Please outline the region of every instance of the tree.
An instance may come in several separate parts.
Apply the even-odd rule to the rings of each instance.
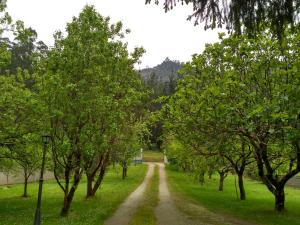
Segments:
[[[22,169],[24,180],[24,187],[22,197],[28,197],[28,181],[30,177],[31,176],[35,173],[39,167],[40,169],[41,161],[41,151],[36,151],[42,147],[37,144],[38,138],[39,136],[31,134],[28,135],[24,136],[23,136],[21,140],[19,139],[17,143],[8,145],[8,147],[4,149],[0,152],[0,156],[7,159],[12,160]],[[14,168],[15,171],[18,168]]]
[[[244,35],[240,37],[234,36],[224,39],[221,34],[221,42],[206,46],[204,54],[194,56],[192,62],[186,64],[182,72],[185,78],[181,81],[177,92],[169,101],[165,109],[169,116],[170,121],[169,126],[177,129],[181,128],[181,136],[188,138],[189,142],[199,146],[206,145],[213,135],[215,140],[220,140],[224,137],[240,137],[251,145],[261,179],[269,190],[275,195],[275,209],[281,212],[284,208],[284,186],[289,179],[299,172],[300,168],[299,135],[299,101],[295,100],[299,97],[299,77],[298,48],[296,44],[299,39],[299,28],[293,31],[286,31],[286,42],[282,42],[272,39],[272,34],[267,31],[259,35],[259,39],[251,39]]]
[[[36,97],[36,94],[27,89],[24,83],[27,73],[22,73],[20,70],[16,77],[0,76],[0,90],[2,94],[0,98],[0,112],[1,110],[0,119],[0,146],[2,147],[0,150],[0,157],[13,160],[19,164],[23,170],[24,174],[24,191],[23,196],[27,198],[27,181],[31,174],[38,168],[40,160],[39,155],[35,150],[36,145],[31,139],[40,132],[39,111],[40,107]]]
[[[14,52],[11,45],[17,45],[21,43],[25,43],[28,39],[36,38],[36,33],[31,29],[25,28],[23,22],[19,21],[14,26],[10,17],[5,11],[6,1],[0,1],[0,60],[0,89],[1,93],[0,102],[0,157],[11,161],[12,159],[23,170],[24,180],[24,189],[23,196],[27,198],[27,185],[29,177],[36,171],[40,164],[40,153],[35,151],[38,145],[36,141],[41,132],[40,113],[41,106],[37,99],[37,93],[30,91],[27,87],[27,81],[33,78],[33,67],[29,68],[26,63],[21,63],[12,67],[16,57],[23,59],[30,57],[30,66],[33,60],[33,52],[26,51],[22,56],[21,52]],[[17,43],[13,43],[7,38],[3,37],[3,31],[12,31]],[[32,49],[34,48],[33,41],[31,41]]]
[[[228,174],[231,170],[232,169],[231,164],[226,161],[224,157],[220,157],[216,156],[218,157],[213,157],[213,161],[215,164],[216,169],[219,175],[219,191],[223,191],[224,187],[224,181]]]
[[[88,197],[94,195],[98,189],[102,181],[108,160],[111,142],[118,130],[118,123],[123,120],[124,108],[130,106],[140,99],[141,94],[137,93],[135,88],[142,84],[134,70],[134,66],[144,51],[138,47],[130,56],[127,50],[127,45],[120,40],[124,35],[121,22],[110,24],[109,18],[105,18],[96,12],[93,6],[86,6],[78,17],[74,17],[72,21],[66,25],[67,36],[63,37],[61,32],[55,33],[55,47],[49,51],[47,59],[41,65],[39,84],[41,96],[47,108],[49,123],[49,129],[52,139],[52,153],[54,168],[54,174],[57,182],[64,193],[64,202],[61,212],[61,216],[67,216],[76,190],[85,171],[88,178]],[[98,173],[98,178],[94,184],[94,178]]]
[[[238,183],[240,195],[240,200],[245,200],[246,198],[246,194],[244,186],[244,182],[243,178],[245,170],[247,166],[254,162],[253,152],[250,146],[243,137],[239,136],[238,137],[234,137],[229,139],[227,143],[224,146],[224,150],[223,148],[220,152],[221,157],[225,159],[229,164],[230,162],[231,167],[237,175],[238,177]]]
[[[225,26],[227,30],[234,31],[240,35],[244,30],[249,36],[254,36],[265,29],[265,24],[268,23],[273,31],[280,37],[282,37],[286,25],[292,26],[298,22],[297,17],[299,13],[300,4],[298,0],[252,0],[248,1],[230,0],[232,1],[226,0],[222,1],[218,0],[164,0],[164,8],[165,12],[172,10],[179,1],[183,5],[184,3],[188,5],[191,4],[193,7],[193,13],[188,17],[188,21],[195,17],[195,26],[201,22],[205,22],[204,29],[213,29],[217,27],[221,27]],[[152,1],[150,0],[146,0],[146,5]],[[159,4],[159,0],[155,0],[155,4]]]
[[[0,1],[0,75],[2,75],[5,73],[4,68],[6,68],[8,64],[9,65],[11,58],[11,54],[9,50],[8,49],[9,45],[8,44],[8,39],[3,37],[3,32],[10,28],[9,27],[12,21],[11,22],[11,18],[7,12],[5,11],[6,7],[6,1],[2,1],[4,0]]]
[[[8,186],[9,182],[9,175],[13,174],[14,171],[15,173],[15,168],[16,166],[13,160],[4,158],[0,158],[0,171],[3,172],[6,177],[6,183]]]

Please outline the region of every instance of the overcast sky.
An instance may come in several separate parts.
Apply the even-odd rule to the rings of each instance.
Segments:
[[[111,17],[111,22],[122,21],[125,28],[130,28],[132,32],[127,36],[126,40],[129,45],[129,50],[131,50],[136,46],[142,46],[147,50],[142,60],[141,68],[148,66],[152,67],[162,62],[166,57],[184,62],[190,60],[192,54],[202,52],[206,43],[211,43],[218,40],[217,30],[211,31],[212,30],[204,31],[201,25],[195,27],[191,21],[185,20],[191,11],[189,7],[180,5],[170,12],[166,13],[162,10],[162,5],[158,6],[154,4],[150,5],[144,5],[145,0],[7,0],[8,11],[14,20],[23,20],[27,26],[30,26],[37,31],[40,39],[49,45],[53,45],[53,34],[56,30],[60,30],[64,31],[66,23],[70,21],[73,16],[78,16],[79,13],[86,4],[93,4],[101,15]]]

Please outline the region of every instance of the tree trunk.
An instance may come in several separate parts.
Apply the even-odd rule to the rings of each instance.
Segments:
[[[223,172],[219,172],[220,179],[219,180],[219,191],[223,191],[225,177],[225,173]]]
[[[205,172],[204,171],[200,171],[199,178],[199,182],[202,186],[205,182],[205,177],[204,179]]]
[[[64,202],[63,207],[61,211],[61,216],[65,217],[68,216],[69,211],[74,195],[75,192],[81,179],[81,174],[82,174],[80,169],[76,169],[74,176],[74,181],[72,186],[69,192],[68,189],[69,188],[66,188],[64,198]],[[67,185],[68,187],[68,184]]]
[[[93,183],[94,177],[89,175],[86,175],[87,179],[87,191],[86,198],[88,198],[92,196],[93,194]]]
[[[211,169],[209,169],[208,174],[208,178],[211,179],[212,179],[213,170]]]
[[[73,189],[72,187],[69,193],[65,193],[64,200],[63,208],[62,208],[61,212],[61,216],[65,217],[68,216],[69,210],[71,205],[71,201],[72,202],[75,191],[74,187]]]
[[[243,174],[238,174],[238,180],[240,195],[240,200],[246,200],[246,195],[244,187],[243,176]]]
[[[24,191],[22,197],[28,197],[27,193],[28,179],[27,175],[25,175],[24,180]]]
[[[123,179],[125,179],[127,176],[127,167],[123,167],[122,178]]]
[[[285,195],[283,187],[282,189],[277,189],[274,195],[275,195],[275,210],[279,212],[282,212],[284,209],[285,199]]]
[[[95,183],[93,189],[93,195],[91,196],[94,196],[101,185],[105,174],[106,168],[106,166],[105,166],[101,168],[100,171],[98,178]]]
[[[122,179],[125,179],[127,176],[127,165],[126,161],[123,161],[122,166]]]
[[[101,167],[98,177],[93,187],[93,183],[94,177],[87,178],[91,180],[87,182],[89,183],[88,186],[89,186],[87,190],[87,193],[86,198],[90,198],[94,197],[97,191],[102,183],[105,173],[106,169],[106,168],[106,166],[102,166],[104,167]]]

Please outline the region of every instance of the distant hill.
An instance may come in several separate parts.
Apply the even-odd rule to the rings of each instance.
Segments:
[[[178,77],[177,71],[182,67],[182,63],[176,60],[171,60],[168,58],[166,58],[162,63],[152,68],[146,68],[141,70],[140,72],[142,77],[145,81],[150,81],[148,80],[153,79],[153,75],[155,75],[155,79],[160,83],[169,82],[170,80]]]

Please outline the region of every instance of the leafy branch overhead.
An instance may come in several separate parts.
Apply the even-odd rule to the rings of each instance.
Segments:
[[[192,5],[192,14],[188,17],[188,21],[194,18],[195,26],[202,22],[205,22],[205,29],[213,29],[217,27],[220,28],[225,26],[229,31],[233,31],[239,34],[244,31],[251,35],[256,35],[259,31],[264,29],[264,24],[269,24],[275,34],[279,36],[281,35],[283,30],[286,25],[292,26],[298,22],[298,16],[300,8],[300,0],[250,0],[246,1],[236,0],[164,0],[164,9],[166,13],[171,10],[179,3],[182,5]],[[146,4],[149,4],[152,0],[146,0]],[[159,4],[159,0],[154,0],[155,4]]]

